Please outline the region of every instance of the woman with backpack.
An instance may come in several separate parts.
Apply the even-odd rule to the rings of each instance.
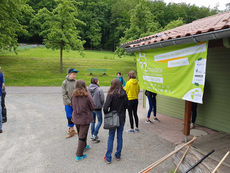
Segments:
[[[96,143],[100,142],[100,140],[98,138],[98,133],[102,123],[102,109],[104,102],[104,94],[103,90],[99,87],[99,80],[97,78],[93,78],[91,79],[91,83],[88,88],[88,89],[92,97],[95,104],[95,109],[92,113],[93,118],[93,122],[91,124],[91,129],[92,141]],[[95,129],[96,118],[97,117],[98,122],[96,127]]]
[[[125,121],[126,116],[126,112],[128,101],[127,95],[125,91],[122,86],[122,84],[119,79],[113,79],[111,83],[111,86],[108,92],[108,93],[105,104],[103,109],[105,114],[106,114],[112,111],[116,111],[119,117],[120,124],[119,127],[113,129],[109,129],[109,134],[107,146],[107,151],[105,155],[104,160],[107,164],[111,163],[112,157],[114,137],[117,130],[117,150],[115,154],[115,156],[116,160],[120,160],[123,143],[123,132]]]

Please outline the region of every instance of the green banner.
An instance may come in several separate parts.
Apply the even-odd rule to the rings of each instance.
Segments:
[[[169,96],[198,103],[203,103],[202,99],[205,80],[205,76],[207,55],[208,42],[203,42],[201,43],[195,43],[183,45],[178,45],[162,48],[153,49],[149,50],[144,50],[136,54],[137,58],[137,70],[140,87],[143,89],[152,91],[161,95]]]

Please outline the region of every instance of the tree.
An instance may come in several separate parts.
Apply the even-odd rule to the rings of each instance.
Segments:
[[[27,14],[32,12],[32,8],[30,8],[30,6],[25,3],[25,0],[0,0],[0,46],[0,50],[3,49],[12,50],[16,50],[16,49],[18,45],[17,40],[19,32],[20,33],[26,33],[26,31],[25,26],[24,26],[19,22],[23,13],[27,13]]]
[[[47,48],[55,49],[59,49],[60,51],[60,71],[63,72],[63,63],[62,58],[63,54],[63,50],[79,50],[79,51],[83,50],[83,46],[84,42],[80,40],[79,31],[78,29],[79,25],[83,25],[85,24],[81,21],[77,19],[78,15],[78,10],[73,0],[57,0],[58,4],[56,8],[51,11],[45,8],[41,9],[36,16],[37,21],[36,19],[35,21],[39,22],[45,21],[44,23],[40,23],[41,25],[42,32],[40,33],[44,38],[44,42]]]
[[[178,20],[174,20],[170,22],[170,23],[165,26],[163,30],[169,30],[180,26],[184,24],[182,19],[180,17]]]

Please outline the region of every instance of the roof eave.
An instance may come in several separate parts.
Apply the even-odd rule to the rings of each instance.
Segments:
[[[174,45],[185,44],[196,42],[196,43],[199,42],[218,39],[229,37],[230,37],[230,28],[226,28],[228,29],[225,29],[209,32],[195,35],[179,38],[172,39],[158,42],[146,45],[134,47],[127,47],[124,49],[128,52],[135,52],[144,50],[148,49],[152,49],[166,47]]]

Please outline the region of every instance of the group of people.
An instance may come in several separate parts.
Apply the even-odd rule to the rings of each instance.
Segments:
[[[114,137],[117,130],[117,150],[115,154],[115,159],[120,161],[123,142],[123,136],[124,126],[126,118],[126,109],[128,109],[129,118],[130,122],[130,129],[127,131],[131,133],[139,132],[139,119],[137,114],[138,102],[138,95],[140,91],[140,87],[134,71],[130,71],[128,74],[128,80],[126,84],[125,81],[120,72],[118,72],[116,78],[112,80],[106,99],[104,99],[104,93],[101,87],[100,87],[98,78],[92,78],[91,83],[87,89],[85,81],[81,80],[76,80],[76,74],[79,72],[73,68],[68,70],[68,74],[62,84],[62,89],[63,101],[65,106],[65,110],[68,123],[68,134],[65,138],[69,138],[78,133],[78,145],[75,160],[79,161],[87,157],[87,155],[83,153],[91,147],[87,143],[87,139],[88,131],[91,125],[91,140],[95,143],[99,143],[100,141],[98,134],[103,121],[102,112],[107,113],[116,110],[118,114],[120,123],[119,127],[111,129],[109,129],[109,133],[107,147],[107,151],[105,154],[104,159],[106,163],[111,163],[112,157],[113,145]],[[150,122],[150,118],[151,110],[148,114],[148,122]],[[77,131],[74,130],[74,124],[76,127]],[[96,120],[98,121],[96,125]]]

